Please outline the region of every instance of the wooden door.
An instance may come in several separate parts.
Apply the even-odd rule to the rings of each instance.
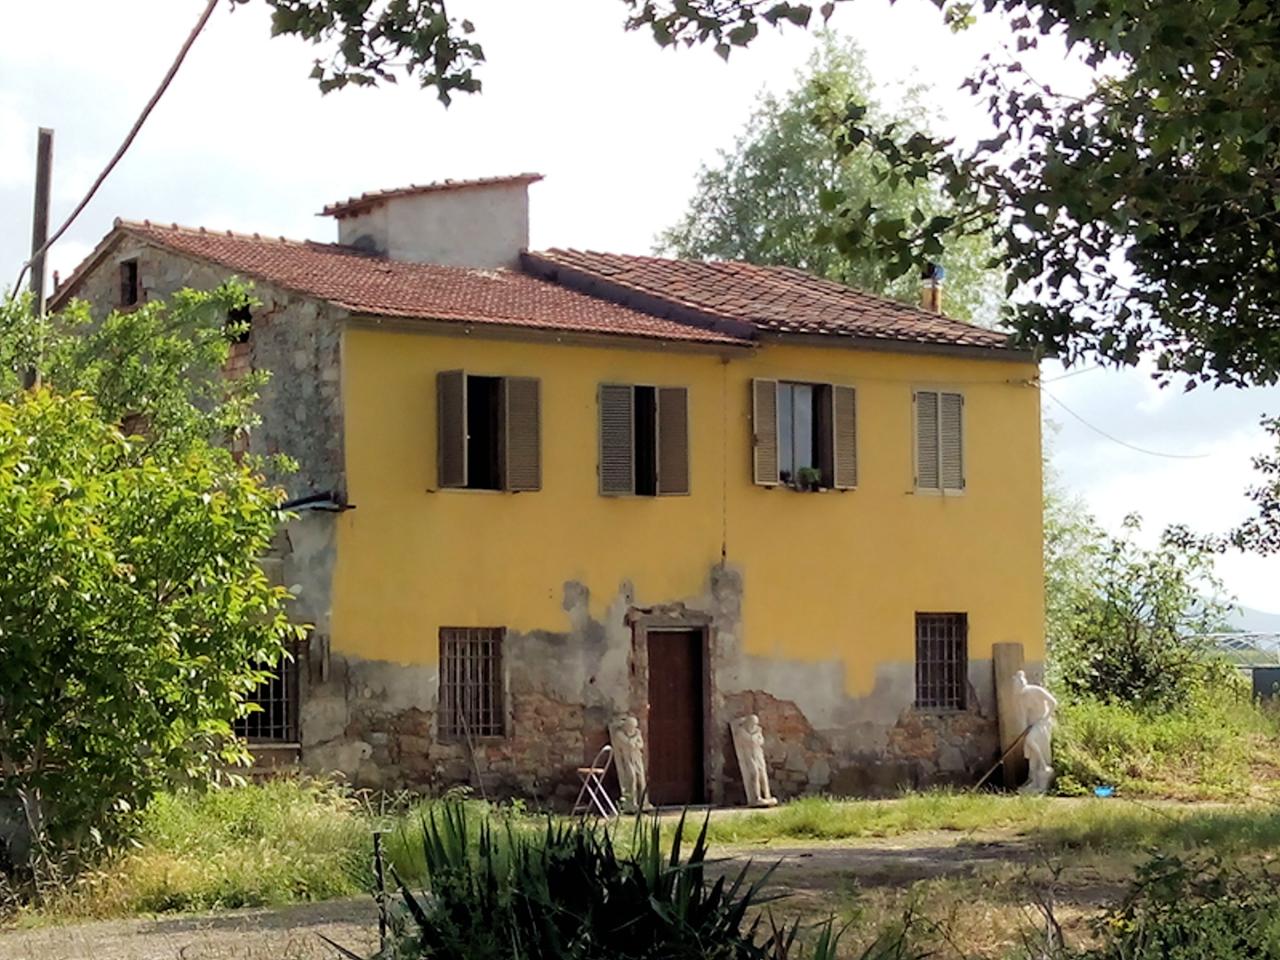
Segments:
[[[648,735],[648,785],[650,800],[657,805],[701,804],[704,800],[704,710],[703,633],[699,630],[648,631],[649,699]]]

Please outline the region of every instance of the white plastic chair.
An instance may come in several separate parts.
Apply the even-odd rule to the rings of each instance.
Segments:
[[[620,814],[619,809],[607,792],[604,781],[613,759],[611,746],[606,744],[599,751],[589,766],[576,768],[582,784],[572,812],[574,816],[592,813],[603,818],[617,818]]]

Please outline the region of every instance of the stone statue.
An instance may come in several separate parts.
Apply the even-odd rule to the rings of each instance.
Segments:
[[[1029,727],[1024,738],[1024,754],[1029,764],[1029,776],[1027,782],[1020,788],[1020,792],[1028,794],[1044,794],[1049,790],[1054,773],[1052,766],[1052,738],[1053,716],[1058,704],[1056,698],[1044,687],[1028,683],[1024,671],[1016,671],[1013,679],[1014,691],[1021,705],[1025,724]]]
[[[621,791],[621,808],[628,812],[652,808],[648,802],[645,770],[644,745],[637,718],[628,714],[616,718],[610,725],[610,738]]]
[[[775,806],[778,801],[772,795],[769,787],[766,761],[764,755],[764,734],[757,715],[752,714],[730,721],[731,731],[749,807]]]

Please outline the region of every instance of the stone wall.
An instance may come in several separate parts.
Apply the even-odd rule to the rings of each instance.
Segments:
[[[359,786],[440,791],[461,783],[492,796],[518,796],[563,807],[575,797],[579,783],[575,768],[589,761],[607,740],[609,720],[620,713],[635,713],[645,731],[648,723],[646,629],[680,625],[706,630],[710,679],[704,754],[708,799],[715,804],[744,802],[744,795],[728,722],[747,713],[759,714],[766,736],[765,753],[775,794],[782,799],[810,794],[883,795],[939,783],[972,784],[999,754],[989,660],[971,663],[968,709],[946,714],[914,709],[911,664],[886,665],[871,695],[850,698],[839,675],[836,684],[812,684],[807,697],[788,698],[766,688],[735,688],[743,674],[759,675],[758,665],[745,671],[740,648],[742,577],[729,566],[711,568],[704,593],[666,603],[640,603],[634,585],[623,583],[599,621],[590,616],[590,597],[579,583],[564,585],[564,607],[571,625],[563,632],[508,633],[504,644],[508,736],[474,743],[440,741],[436,728],[437,668],[336,658],[329,683],[314,685],[304,709],[304,764],[316,770],[342,770]],[[829,671],[829,666],[774,662],[774,670]]]
[[[229,363],[231,371],[268,370],[272,373],[257,408],[263,422],[250,435],[248,450],[261,455],[287,454],[299,465],[297,471],[274,478],[291,498],[344,489],[343,432],[340,364],[343,310],[261,283],[252,283],[252,294],[259,303],[252,310],[249,342],[234,347]],[[334,561],[335,514],[308,511],[283,529],[270,575],[296,594],[290,610],[295,621],[313,625],[308,660],[314,670],[301,670],[304,698],[308,680],[319,673],[327,655],[331,586]],[[227,280],[228,272],[219,266],[179,255],[124,235],[74,290],[76,298],[89,302],[96,318],[115,308],[119,298],[119,263],[136,259],[143,302],[164,299],[181,289],[211,290]]]

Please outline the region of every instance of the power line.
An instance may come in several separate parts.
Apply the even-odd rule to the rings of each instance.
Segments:
[[[1147,455],[1171,459],[1201,459],[1206,458],[1211,455],[1207,453],[1193,454],[1180,454],[1157,451],[1144,448],[1120,439],[1110,434],[1086,420],[1041,386],[1041,393],[1086,427],[1107,439],[1131,450]]]
[[[1102,364],[1095,363],[1088,366],[1067,372],[1060,375],[1040,382],[1045,384],[1052,383],[1071,378],[1079,375],[1097,370],[1102,368]]]
[[[208,0],[206,7],[182,46],[160,85],[146,105],[121,145],[94,182],[87,193],[60,227],[22,266],[13,290],[20,289],[27,271],[55,242],[59,240],[88,204],[101,186],[131,146],[148,118],[170,85],[195,41],[209,20],[219,0]]]

